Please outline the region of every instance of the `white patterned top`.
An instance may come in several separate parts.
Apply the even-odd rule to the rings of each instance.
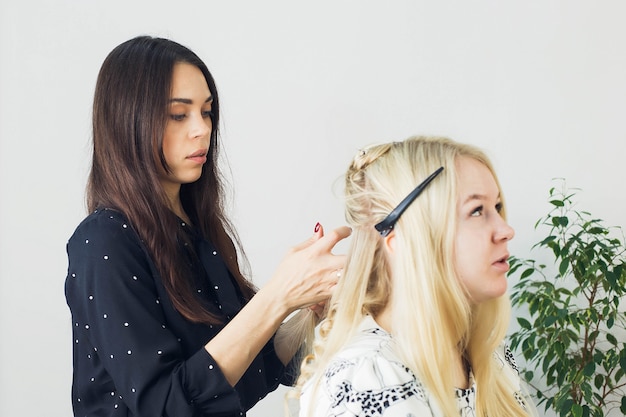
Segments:
[[[403,365],[395,351],[392,337],[375,322],[370,316],[366,316],[359,327],[357,333],[344,349],[340,351],[326,369],[320,385],[314,393],[310,381],[304,385],[300,400],[300,417],[423,417],[428,416],[439,417],[444,415],[431,398],[425,387],[410,369]],[[470,389],[455,389],[460,417],[474,417],[476,385],[470,373]],[[494,358],[502,363],[502,369],[512,378],[519,390],[519,381],[518,370],[513,357],[505,345],[494,353]],[[521,402],[521,392],[511,393]]]

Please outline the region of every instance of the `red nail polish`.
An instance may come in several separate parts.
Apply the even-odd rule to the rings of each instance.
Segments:
[[[321,225],[318,221],[315,226],[314,231],[316,234],[320,229]]]

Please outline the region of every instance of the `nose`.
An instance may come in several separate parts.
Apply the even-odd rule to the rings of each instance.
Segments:
[[[212,129],[212,122],[210,118],[203,118],[201,115],[195,118],[194,117],[194,122],[191,129],[190,134],[191,138],[195,139],[207,137],[211,133]]]
[[[504,219],[500,218],[494,234],[494,241],[508,241],[512,240],[515,235],[515,231]]]

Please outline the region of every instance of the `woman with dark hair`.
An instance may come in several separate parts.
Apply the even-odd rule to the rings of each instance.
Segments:
[[[225,215],[223,182],[218,165],[219,143],[218,138],[219,102],[214,80],[201,58],[187,48],[171,40],[141,36],[122,43],[107,56],[98,75],[93,106],[93,160],[87,188],[88,215],[77,228],[67,244],[69,264],[65,288],[73,323],[74,352],[73,405],[75,415],[176,416],[240,416],[281,383],[291,383],[290,363],[305,337],[292,329],[302,327],[285,324],[312,320],[336,283],[346,258],[330,253],[337,242],[351,234],[348,227],[339,228],[325,236],[319,223],[312,238],[291,249],[266,285],[258,291],[242,272],[239,263],[246,261],[235,232]]]

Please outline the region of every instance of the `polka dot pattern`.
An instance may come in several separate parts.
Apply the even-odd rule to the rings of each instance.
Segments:
[[[229,385],[218,366],[204,348],[205,344],[221,330],[222,325],[202,325],[185,320],[174,308],[158,276],[153,272],[157,269],[130,223],[114,210],[96,210],[79,225],[67,245],[69,264],[66,282],[66,296],[72,314],[74,350],[73,404],[75,415],[88,415],[88,409],[115,410],[116,415],[167,415],[171,409],[184,417],[198,414],[225,413],[241,416],[260,399],[277,387],[283,376],[284,368],[274,353],[272,340],[254,361],[239,383],[240,393]],[[191,263],[194,273],[191,277],[197,295],[208,305],[214,306],[215,312],[224,311],[226,322],[241,308],[241,302],[219,253],[211,244],[197,235],[194,228],[181,221],[181,228],[191,235],[195,250],[203,263]],[[196,410],[212,410],[200,413]]]

